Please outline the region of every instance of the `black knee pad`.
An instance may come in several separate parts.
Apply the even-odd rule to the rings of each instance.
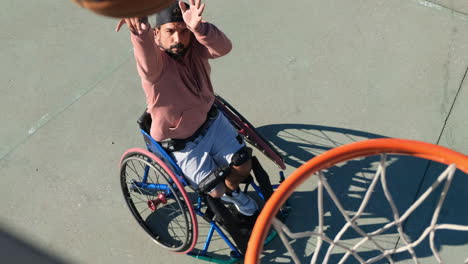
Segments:
[[[231,169],[230,166],[225,166],[219,168],[206,177],[199,183],[198,188],[198,192],[204,193],[208,193],[215,188],[218,184],[222,183],[229,174]]]
[[[252,149],[249,147],[243,147],[237,152],[233,155],[231,162],[231,166],[239,166],[243,164],[252,158]]]

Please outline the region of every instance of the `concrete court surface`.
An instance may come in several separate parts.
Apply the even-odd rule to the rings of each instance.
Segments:
[[[467,118],[468,83],[465,79],[468,67],[468,5],[463,1],[386,0],[330,1],[300,0],[285,4],[275,1],[240,1],[206,1],[205,18],[219,26],[232,40],[235,49],[227,56],[212,62],[212,78],[216,91],[227,99],[278,146],[285,154],[288,165],[287,174],[321,150],[305,147],[291,137],[312,143],[314,135],[321,134],[331,147],[366,138],[387,137],[414,139],[442,145],[468,154],[468,123]],[[144,146],[135,121],[144,108],[144,98],[135,69],[128,31],[114,33],[116,20],[98,16],[77,7],[70,1],[45,0],[33,5],[11,0],[4,0],[0,9],[0,122],[0,176],[0,226],[3,244],[0,248],[1,263],[32,263],[31,258],[49,263],[162,263],[197,262],[191,258],[166,252],[151,242],[134,222],[122,198],[118,178],[118,162],[121,154],[128,148]],[[443,248],[453,263],[460,263],[456,252],[467,253],[468,240],[457,247]]]

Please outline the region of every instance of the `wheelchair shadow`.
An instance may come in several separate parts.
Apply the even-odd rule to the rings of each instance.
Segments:
[[[168,245],[181,246],[183,242],[188,234],[184,229],[186,219],[180,210],[175,210],[174,205],[169,203],[160,207],[155,211],[150,213],[144,220],[153,234],[158,235],[160,241],[164,241]],[[213,258],[213,261],[228,261],[231,259],[229,255],[231,251],[219,234],[216,231],[209,243],[210,249],[207,253],[206,257]],[[198,240],[195,247],[191,253],[194,255],[201,253],[205,245],[206,237],[208,234],[211,225],[201,217],[197,217],[198,227]],[[192,204],[195,208],[198,196],[196,193],[186,188],[187,193]],[[187,213],[187,218],[191,217]],[[227,233],[224,229],[223,233]]]
[[[187,233],[184,229],[185,225],[185,218],[179,210],[175,210],[169,205],[165,205],[148,215],[144,220],[149,227],[152,233],[158,235],[160,241],[164,241],[168,245],[182,246],[182,241],[185,241]],[[222,238],[216,233],[210,241],[210,249],[207,256],[222,261],[227,261],[230,259],[229,255],[230,251],[229,247],[225,244]],[[205,244],[205,239],[209,231],[210,227],[209,223],[198,217],[198,232],[199,230],[198,241],[195,246],[195,247],[191,253],[195,255],[201,252]],[[189,191],[188,194],[193,206],[197,206],[192,202],[197,201],[197,194]],[[187,217],[191,217],[188,214]]]
[[[297,167],[317,155],[337,146],[366,139],[383,138],[384,136],[353,130],[313,125],[283,124],[265,126],[257,129],[268,139],[286,156],[285,162],[290,166]],[[411,206],[417,197],[429,187],[446,167],[426,160],[412,157],[391,155],[387,159],[387,185],[400,216]],[[347,162],[331,168],[324,172],[325,177],[348,215],[352,218],[359,209],[366,192],[376,172],[380,158],[375,156]],[[318,231],[317,178],[314,174],[288,200],[292,210],[285,223],[292,232]],[[446,223],[468,225],[468,211],[464,205],[464,201],[468,200],[468,195],[463,190],[463,186],[468,186],[468,176],[457,171],[450,191],[442,210],[438,223]],[[369,233],[383,227],[394,219],[390,205],[385,196],[380,182],[378,182],[364,211],[357,223],[364,232]],[[429,225],[442,188],[440,185],[411,215],[404,224],[405,233],[410,241],[416,241]],[[329,194],[324,190],[323,201],[325,234],[333,240],[347,222],[340,211],[331,199]],[[438,251],[445,247],[441,253],[442,259],[451,252],[445,246],[456,246],[468,244],[468,237],[465,232],[445,231],[437,231],[435,243]],[[265,247],[262,263],[292,262],[280,239],[275,239],[272,243]],[[313,252],[316,251],[317,238],[306,237],[289,241],[302,263],[310,262]],[[378,244],[387,249],[404,246],[399,236],[397,229],[393,226],[376,239]],[[349,247],[353,247],[363,237],[351,228],[342,234],[340,241]],[[380,255],[374,243],[366,242],[357,251],[360,257],[367,259]],[[427,237],[415,250],[416,255],[421,258],[433,256]],[[344,250],[334,248],[328,263],[338,263],[344,254]],[[329,245],[325,241],[318,253],[318,262],[322,262]],[[403,253],[393,256],[393,260],[411,260],[410,253]],[[360,263],[355,258],[351,257],[344,263]],[[462,263],[467,254],[459,256],[461,260],[455,263]],[[389,263],[385,259],[377,263]]]
[[[155,211],[151,213],[143,219],[149,228],[147,231],[159,237],[158,240],[167,243],[166,245],[173,245],[176,247],[181,246],[183,242],[189,234],[189,232],[185,230],[185,223],[189,218],[186,219],[185,217],[175,203],[169,203],[160,207]]]
[[[350,143],[368,139],[385,138],[385,136],[356,130],[326,126],[298,124],[276,124],[259,127],[256,129],[269,140],[284,156],[286,165],[296,168],[312,158],[326,151],[339,146]]]

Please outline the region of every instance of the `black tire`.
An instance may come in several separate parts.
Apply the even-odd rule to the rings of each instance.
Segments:
[[[132,214],[138,223],[155,242],[161,246],[171,251],[178,252],[187,252],[193,249],[196,242],[197,226],[193,208],[184,189],[180,190],[181,182],[178,187],[173,178],[174,174],[168,172],[167,167],[162,161],[149,152],[142,150],[134,149],[126,152],[121,160],[120,175],[120,182],[124,198]],[[148,170],[146,183],[161,186],[157,188],[145,188],[141,186],[137,186],[136,183],[142,183],[145,171]],[[162,186],[167,190],[162,190]]]

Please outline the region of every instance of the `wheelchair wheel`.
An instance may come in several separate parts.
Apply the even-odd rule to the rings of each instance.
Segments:
[[[249,144],[255,147],[275,163],[283,170],[286,168],[283,157],[278,151],[262,134],[258,132],[252,124],[245,118],[233,107],[225,100],[219,95],[215,95],[215,103],[222,111],[230,121],[233,125]]]
[[[190,252],[195,246],[198,234],[198,231],[195,212],[183,185],[169,168],[157,157],[148,151],[140,149],[130,149],[122,156],[120,164],[120,182],[124,198],[132,214],[138,223],[155,242],[161,246],[171,251],[186,253]]]

